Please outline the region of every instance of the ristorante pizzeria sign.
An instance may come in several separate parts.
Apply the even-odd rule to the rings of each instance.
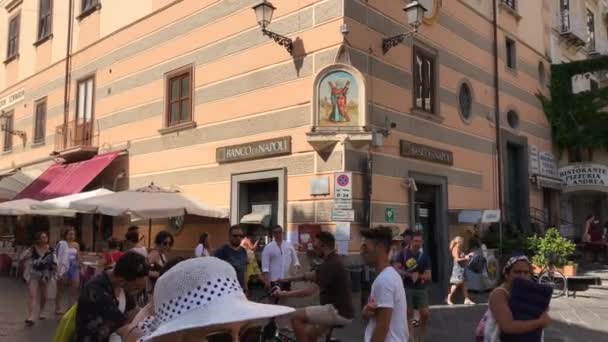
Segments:
[[[577,164],[564,167],[559,169],[559,175],[566,185],[567,186],[597,186],[608,187],[608,166],[597,164]]]
[[[291,137],[283,137],[266,140],[231,146],[221,147],[216,150],[216,159],[218,163],[225,163],[249,160],[273,157],[277,156],[286,155],[291,153]]]

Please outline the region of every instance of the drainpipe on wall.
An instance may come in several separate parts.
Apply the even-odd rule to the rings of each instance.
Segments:
[[[496,142],[497,164],[498,188],[498,203],[501,214],[501,219],[499,223],[499,246],[502,251],[502,223],[505,216],[503,190],[503,169],[502,154],[501,133],[500,110],[499,66],[498,45],[498,24],[497,1],[493,0],[493,26],[494,42],[493,46],[494,68],[494,87],[495,95],[494,99],[495,101],[494,105],[495,109],[495,128]]]
[[[63,128],[64,132],[63,137],[63,147],[67,146],[68,138],[67,129],[69,121],[69,111],[70,107],[69,103],[70,99],[71,68],[72,36],[73,38],[73,18],[74,0],[69,0],[68,7],[69,5],[68,16],[68,24],[67,41],[66,48],[65,67],[64,90],[64,123]]]

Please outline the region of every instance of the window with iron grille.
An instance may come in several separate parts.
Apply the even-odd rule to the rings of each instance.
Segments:
[[[171,73],[167,76],[166,121],[166,126],[168,127],[192,121],[192,67],[188,67]]]
[[[15,58],[18,54],[19,48],[19,42],[20,20],[20,14],[18,14],[9,20],[9,26],[8,36],[7,55],[7,59]]]
[[[38,31],[38,41],[42,40],[48,37],[52,34],[52,14],[53,0],[40,0],[39,3]]]
[[[35,115],[34,136],[33,143],[35,144],[45,142],[46,120],[47,103],[46,98],[36,102],[35,107]]]
[[[510,8],[514,10],[518,9],[517,8],[517,0],[502,0],[502,3],[509,7]]]
[[[421,110],[432,113],[435,113],[435,105],[434,101],[435,89],[435,58],[418,48],[414,48],[414,70],[413,74],[414,82],[414,107]]]
[[[13,146],[13,138],[12,134],[13,128],[13,124],[14,112],[11,111],[11,112],[4,114],[5,118],[3,130],[4,137],[3,146],[3,151],[6,152],[11,151]]]

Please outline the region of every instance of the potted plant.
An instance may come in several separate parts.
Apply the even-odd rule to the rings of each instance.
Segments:
[[[566,276],[572,276],[576,275],[577,269],[577,265],[573,261],[569,261],[569,259],[574,253],[576,247],[574,243],[566,238],[564,238],[556,228],[549,228],[546,232],[544,236],[540,237],[537,235],[527,238],[527,243],[530,251],[533,251],[532,262],[537,273],[549,262],[548,256],[553,256],[554,260],[552,260],[555,266]]]

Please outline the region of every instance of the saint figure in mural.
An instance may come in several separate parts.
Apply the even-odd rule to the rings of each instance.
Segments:
[[[345,83],[342,81],[336,81],[335,85],[331,80],[328,83],[331,89],[331,99],[332,109],[328,119],[332,122],[350,122],[350,117],[348,113],[347,100],[347,94],[350,86],[350,82],[348,79]]]

